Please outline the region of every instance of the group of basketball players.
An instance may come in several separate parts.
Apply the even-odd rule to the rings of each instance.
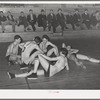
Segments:
[[[43,75],[47,77],[50,77],[54,75],[64,69],[68,70],[70,69],[68,63],[68,61],[69,59],[75,62],[76,65],[82,67],[84,69],[86,69],[86,66],[79,60],[87,60],[94,63],[100,63],[100,60],[95,59],[78,53],[79,50],[73,49],[72,50],[71,46],[66,46],[65,42],[64,44],[63,42],[60,50],[58,50],[58,47],[50,41],[50,39],[47,35],[43,35],[42,38],[42,39],[38,36],[34,37],[32,41],[23,42],[22,36],[16,35],[14,37],[14,42],[9,45],[7,50],[6,57],[7,60],[9,65],[19,64],[21,70],[26,69],[26,68],[29,69],[26,73],[18,74],[16,74],[9,72],[8,73],[9,78],[11,79],[19,77],[26,77],[28,79],[37,79],[38,75]],[[43,67],[42,68],[40,71],[39,66]]]

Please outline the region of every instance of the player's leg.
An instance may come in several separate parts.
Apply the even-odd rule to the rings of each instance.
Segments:
[[[82,62],[77,59],[75,55],[71,55],[70,58],[70,60],[74,61],[76,65],[82,67],[84,69],[86,69],[86,67]]]
[[[38,55],[40,64],[41,64],[45,71],[47,72],[50,64],[49,63],[47,60],[40,55]]]
[[[89,61],[95,63],[100,63],[100,60],[93,58],[89,58]]]
[[[27,61],[27,64],[32,64],[32,63],[34,60],[38,55],[39,53],[40,55],[40,51],[37,51],[35,52],[31,55]]]
[[[47,56],[50,56],[54,53],[57,57],[58,55],[58,50],[55,48],[50,49],[47,53]]]
[[[87,60],[94,63],[100,63],[100,60],[86,56],[87,55],[77,54],[76,57],[81,60]]]
[[[81,54],[77,54],[76,57],[81,60],[89,60],[89,57]]]
[[[8,72],[9,78],[11,79],[15,78],[22,77],[35,78],[37,77],[37,73],[36,75],[39,64],[39,60],[38,59],[34,61],[34,70],[32,70],[28,72],[20,74],[15,74]]]

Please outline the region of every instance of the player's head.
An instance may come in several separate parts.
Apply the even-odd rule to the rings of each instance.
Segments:
[[[44,9],[41,9],[41,14],[44,14],[45,13]]]
[[[45,42],[50,41],[50,39],[47,35],[43,35],[42,37],[42,41]]]
[[[67,50],[70,50],[71,48],[71,46],[69,44],[67,47]]]
[[[40,37],[38,36],[37,35],[34,39],[35,42],[39,45],[41,42],[42,41]]]
[[[21,43],[23,40],[21,36],[17,35],[15,35],[14,38],[15,43]]]
[[[66,48],[61,48],[60,51],[60,55],[62,55],[67,56],[68,52]]]
[[[85,9],[85,13],[88,13],[88,9]]]
[[[32,14],[33,12],[32,8],[31,10],[30,8],[29,13]]]
[[[53,9],[50,9],[50,13],[53,13]]]
[[[61,13],[62,11],[62,9],[60,7],[58,10],[58,13]]]
[[[77,9],[75,9],[75,13],[79,13],[79,10]]]
[[[20,13],[21,16],[24,16],[24,12],[22,10]]]

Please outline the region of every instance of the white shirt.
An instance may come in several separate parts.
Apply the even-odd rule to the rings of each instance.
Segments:
[[[29,15],[31,16],[31,20],[33,20],[33,14]]]

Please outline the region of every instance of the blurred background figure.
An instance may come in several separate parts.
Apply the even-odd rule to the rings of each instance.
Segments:
[[[100,27],[100,12],[98,11],[96,11],[96,18],[97,20],[96,29],[99,29]]]
[[[23,11],[21,11],[20,14],[18,24],[18,26],[23,25],[24,26],[24,30],[26,33],[26,30],[30,30],[31,29],[27,26],[29,26],[27,20],[27,19]]]
[[[92,29],[96,29],[97,21],[96,17],[96,13],[97,12],[93,11],[90,17],[90,22]]]
[[[75,9],[75,12],[73,16],[74,22],[74,26],[75,24],[74,28],[76,26],[81,28],[79,29],[83,29],[81,16],[79,13],[79,10],[77,9]]]
[[[53,33],[57,32],[56,31],[57,22],[56,17],[52,9],[51,9],[49,14],[47,16],[48,28],[49,31],[51,31],[51,26],[53,29]]]
[[[46,29],[47,24],[47,20],[46,15],[44,9],[42,9],[41,12],[42,13],[38,15],[38,25],[39,27],[43,27],[43,31],[47,30]]]
[[[62,26],[61,27],[61,32],[63,33],[65,26],[66,28],[65,20],[66,22],[64,14],[62,13],[62,9],[58,9],[58,12],[56,16],[58,25]]]
[[[33,10],[31,8],[29,11],[29,16],[28,14],[27,19],[29,23],[32,27],[33,31],[37,30],[36,29],[35,25],[37,21],[36,15],[34,13],[33,15]]]
[[[10,11],[8,11],[7,14],[7,21],[5,21],[5,25],[12,25],[12,29],[14,33],[15,31],[15,26],[16,24],[14,16],[12,15]]]
[[[69,11],[68,13],[67,11],[66,18],[66,24],[70,24],[71,25],[73,30],[75,30],[74,21],[73,14]]]
[[[82,15],[83,22],[88,30],[89,28],[90,30],[90,16],[88,12],[88,9],[85,9],[84,13]]]
[[[6,32],[5,31],[5,27],[4,26],[7,19],[3,12],[4,11],[0,11],[0,22],[2,29],[2,33]]]

